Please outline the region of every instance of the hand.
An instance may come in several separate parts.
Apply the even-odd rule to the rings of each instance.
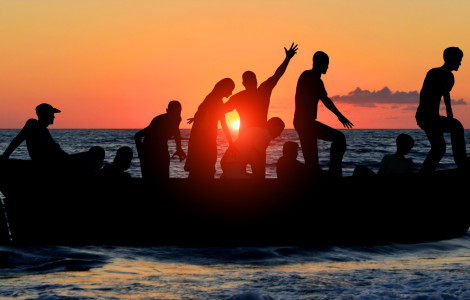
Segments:
[[[349,129],[353,127],[353,125],[347,118],[342,115],[341,115],[339,116],[338,117],[339,121],[342,123],[345,128],[349,128]]]
[[[298,45],[293,43],[292,44],[289,50],[287,50],[284,46],[285,53],[287,58],[289,58],[289,59],[293,57],[296,53],[298,49],[297,47]]]
[[[186,154],[185,153],[182,149],[178,149],[172,156],[171,158],[175,158],[173,157],[178,156],[180,161],[180,162],[184,160],[186,158]]]
[[[188,118],[187,120],[187,124],[192,124],[194,121],[194,117],[192,118]]]

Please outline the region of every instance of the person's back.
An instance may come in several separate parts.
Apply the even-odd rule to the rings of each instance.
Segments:
[[[313,70],[306,70],[300,76],[296,87],[295,100],[295,109],[294,120],[301,123],[304,121],[316,120],[317,116],[317,112],[318,104],[322,96],[326,96],[327,94],[322,80],[318,73]]]
[[[181,120],[181,117],[171,117],[166,113],[156,116],[152,121],[148,127],[148,132],[143,138],[142,145],[143,143],[143,150],[150,155],[155,152],[160,153],[168,153],[168,140],[177,134]]]
[[[59,161],[65,158],[67,155],[61,148],[53,139],[47,127],[41,126],[36,119],[29,119],[25,126],[29,128],[28,134],[26,136],[26,143],[29,155],[33,161],[42,162],[46,162]]]
[[[108,164],[101,169],[101,174],[108,177],[119,178],[130,178],[130,174],[125,171],[129,169],[133,156],[133,152],[131,148],[126,146],[123,146],[118,149],[115,157],[112,164]]]
[[[298,144],[294,142],[286,142],[283,147],[283,156],[280,157],[277,163],[276,168],[277,177],[284,180],[287,179],[296,180],[304,178],[307,176],[307,172],[306,168],[304,164],[297,160],[298,152]]]
[[[253,164],[259,164],[258,160],[265,159],[263,154],[271,141],[271,137],[267,129],[258,127],[251,127],[246,130],[246,132],[235,141],[233,146],[228,149],[221,160],[221,165],[223,172],[223,178],[251,178],[251,174],[246,173],[246,165],[251,164],[253,169]],[[253,170],[253,174],[257,176],[258,170],[257,166]]]
[[[397,175],[410,174],[414,172],[414,166],[413,161],[409,158],[407,158],[404,156],[410,152],[414,145],[414,139],[410,135],[406,134],[400,134],[396,139],[397,151],[393,154],[389,154],[384,156],[381,163],[378,173],[380,175]]]
[[[425,119],[436,119],[439,115],[439,109],[442,96],[446,93],[450,92],[454,84],[454,75],[450,71],[445,69],[441,67],[430,69],[426,76],[422,88],[420,92],[420,101],[417,112],[417,117],[421,122]]]
[[[168,139],[174,137],[177,148],[175,154],[180,157],[180,161],[185,159],[186,155],[182,149],[181,144],[179,127],[181,120],[181,113],[182,107],[179,101],[174,100],[169,102],[167,109],[167,113],[159,115],[153,119],[149,126],[137,132],[134,137],[135,142],[139,158],[141,163],[142,177],[154,181],[169,179],[169,170],[170,156],[168,148]]]

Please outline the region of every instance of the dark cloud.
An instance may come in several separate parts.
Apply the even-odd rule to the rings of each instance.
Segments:
[[[347,103],[359,106],[368,107],[375,107],[381,104],[404,105],[408,105],[412,104],[417,106],[419,103],[419,93],[416,91],[405,92],[399,91],[393,92],[387,87],[385,87],[381,90],[375,91],[363,90],[358,87],[355,90],[350,92],[346,95],[337,95],[330,98],[335,102],[340,102]],[[452,105],[467,105],[466,101],[463,99],[456,100],[452,99]]]

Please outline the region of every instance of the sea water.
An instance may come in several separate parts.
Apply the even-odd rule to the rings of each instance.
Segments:
[[[234,247],[227,248],[137,247],[92,246],[82,247],[26,247],[0,246],[0,299],[406,299],[423,300],[470,299],[470,234],[460,238],[444,241],[408,245],[396,244],[382,246],[305,248],[280,245],[260,248]],[[343,130],[347,140],[347,150],[343,160],[343,175],[350,176],[357,165],[365,165],[376,172],[384,155],[393,153],[396,149],[395,138],[401,133],[411,134],[415,141],[415,146],[408,156],[414,161],[417,171],[429,149],[429,144],[422,130]],[[91,146],[100,145],[106,150],[106,163],[110,163],[119,147],[127,145],[134,149],[133,136],[137,130],[51,130],[51,134],[67,153],[74,153],[88,150]],[[299,141],[295,130],[285,130],[281,136],[272,142],[267,152],[267,177],[275,177],[275,165],[282,152],[282,146],[285,141]],[[19,130],[0,130],[0,152],[4,150]],[[188,175],[183,169],[184,163],[175,158],[171,162],[171,176],[183,178]],[[329,143],[319,142],[320,164],[327,170],[329,155]],[[450,147],[438,168],[446,169],[455,167],[451,153],[449,137],[445,136]],[[13,153],[12,158],[28,159],[26,147],[22,145]],[[140,165],[136,156],[129,171],[133,177],[140,177]],[[219,133],[219,160],[228,146],[223,136]],[[182,130],[183,148],[187,149],[189,130]],[[221,174],[220,165],[216,164],[216,178]],[[174,142],[169,141],[170,151],[174,153]],[[470,131],[466,131],[466,141],[470,140]],[[304,160],[299,152],[299,160]]]

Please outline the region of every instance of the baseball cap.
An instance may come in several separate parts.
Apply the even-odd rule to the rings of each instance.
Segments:
[[[43,104],[39,104],[36,108],[36,112],[37,114],[50,113],[58,113],[62,112],[58,109],[53,107],[49,104],[45,103],[41,103]]]

